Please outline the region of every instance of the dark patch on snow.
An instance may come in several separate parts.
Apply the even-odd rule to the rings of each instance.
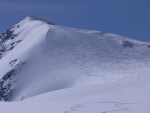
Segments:
[[[0,60],[2,57],[2,53],[0,53]]]
[[[14,42],[12,42],[11,45],[12,46],[16,43]]]
[[[11,50],[15,47],[13,46],[8,49],[9,50]]]
[[[11,70],[4,75],[0,81],[0,102],[1,100],[6,101],[10,101],[12,96],[12,92],[13,90],[11,86],[12,86],[12,82],[14,82],[13,76],[15,76],[15,70],[13,70],[15,69]]]
[[[7,30],[5,31],[7,32],[2,33],[1,37],[0,37],[2,42],[4,42],[9,39],[11,39],[15,37],[14,30],[10,29],[9,29]]]
[[[10,39],[12,40],[16,37],[12,37]]]
[[[5,47],[3,45],[1,49],[0,47],[0,52],[4,52],[5,51]]]
[[[128,47],[133,48],[134,45],[132,45],[134,44],[128,41],[123,41],[122,44],[123,47]]]
[[[2,35],[0,37],[0,53],[1,51],[0,59],[2,56],[2,54],[9,50],[12,50],[14,48],[13,44],[14,46],[15,42],[13,42],[12,41],[11,46],[7,51],[6,48],[8,48],[8,44],[7,46],[6,43],[8,40],[12,40],[18,35],[14,34],[14,30],[12,29],[13,27],[10,29],[6,30],[6,32],[2,33]]]
[[[15,43],[18,43],[22,41],[23,40],[19,40]]]
[[[17,59],[15,59],[13,60],[8,64],[12,65],[13,64],[14,65],[15,63],[16,65],[15,69],[14,67],[14,69],[12,69],[5,74],[0,80],[0,101],[11,101],[13,97],[13,93],[14,87],[13,87],[15,83],[15,81],[17,70],[21,68],[23,64],[24,65],[27,61],[25,62],[20,63],[20,64],[16,64],[16,63],[17,61]]]
[[[15,63],[16,65],[17,60],[18,59],[15,59],[9,62],[9,63],[12,67]]]

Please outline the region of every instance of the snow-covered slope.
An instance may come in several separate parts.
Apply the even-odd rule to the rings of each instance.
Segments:
[[[113,112],[124,113],[150,113],[150,100],[149,96],[150,92],[150,43],[141,42],[110,33],[105,33],[97,31],[81,30],[69,28],[57,25],[45,19],[32,17],[28,17],[23,20],[1,35],[0,40],[0,97],[1,101],[18,101],[23,100],[25,101],[14,103],[15,102],[5,103],[0,103],[0,108],[2,108],[3,113],[8,113],[11,111],[14,113],[47,113],[51,112],[56,113],[105,113]]]

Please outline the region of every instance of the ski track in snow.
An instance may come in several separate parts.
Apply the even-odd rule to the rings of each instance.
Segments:
[[[90,103],[78,104],[74,106],[70,107],[70,108],[69,110],[64,112],[65,113],[83,113],[81,112],[88,113],[92,113],[89,111],[91,108],[92,107],[98,107],[93,109],[97,109],[95,111],[95,113],[107,113],[111,112],[115,113],[113,112],[118,113],[123,112],[123,113],[125,112],[130,113],[128,112],[133,112],[132,109],[132,107],[131,106],[138,107],[139,106],[141,105],[150,106],[150,103],[132,103],[134,102],[128,103],[119,102],[109,101],[111,102],[107,101],[109,102],[100,102]],[[108,106],[115,106],[115,109],[105,108],[102,107],[106,105],[107,107]],[[132,105],[130,106],[129,106],[127,105]],[[104,103],[105,105],[103,105]],[[104,109],[106,110],[103,110]],[[108,110],[109,109],[111,110]]]

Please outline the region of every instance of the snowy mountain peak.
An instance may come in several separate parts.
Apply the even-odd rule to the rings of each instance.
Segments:
[[[81,30],[59,26],[48,20],[43,18],[35,17],[28,17],[18,23],[1,35],[0,40],[0,82],[0,100],[5,101],[17,101],[25,99],[41,94],[62,89],[74,87],[94,85],[100,84],[115,83],[120,81],[123,83],[130,82],[137,82],[137,79],[140,75],[136,73],[137,75],[134,74],[133,70],[140,70],[140,67],[144,65],[147,71],[150,64],[149,60],[150,56],[150,50],[149,43],[142,42],[130,39],[117,35],[109,33],[104,33],[97,31]],[[143,71],[139,71],[138,73],[143,73]]]

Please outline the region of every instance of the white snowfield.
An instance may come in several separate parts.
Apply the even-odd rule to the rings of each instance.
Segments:
[[[0,93],[1,97],[0,108],[0,113],[150,113],[150,43],[142,42],[126,38],[118,35],[96,31],[74,29],[56,25],[43,19],[27,17],[10,29],[15,36],[11,37],[11,39],[0,39],[0,87],[2,87]],[[12,101],[10,102],[3,102],[5,101]]]

